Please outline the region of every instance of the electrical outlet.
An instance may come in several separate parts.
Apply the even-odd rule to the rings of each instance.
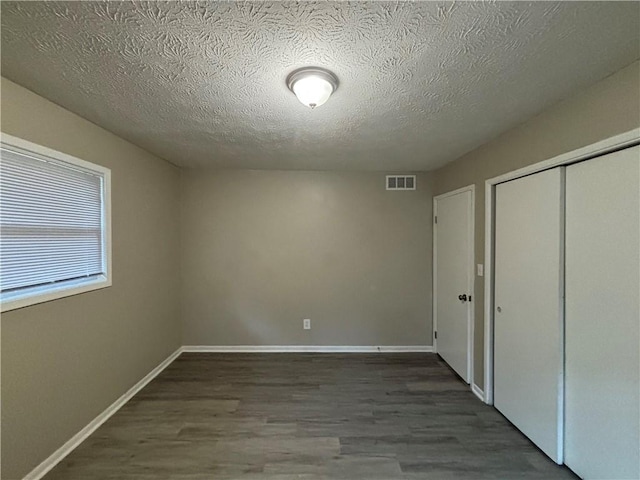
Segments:
[[[303,329],[308,330],[312,329],[311,328],[311,320],[309,319],[304,319],[303,322]]]

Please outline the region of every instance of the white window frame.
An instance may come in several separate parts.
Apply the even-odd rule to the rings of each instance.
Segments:
[[[4,312],[58,299],[112,286],[112,249],[111,226],[111,170],[107,168],[34,143],[2,132],[0,136],[0,141],[3,147],[11,150],[24,152],[37,158],[51,159],[77,166],[100,174],[103,178],[103,215],[104,261],[107,272],[96,279],[64,282],[55,286],[45,286],[26,289],[24,294],[1,302],[0,311]]]

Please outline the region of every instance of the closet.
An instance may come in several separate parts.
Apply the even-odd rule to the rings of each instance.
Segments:
[[[556,462],[562,458],[562,443],[558,436],[558,425],[562,423],[562,315],[563,209],[564,166],[501,184],[496,187],[495,301],[494,328],[494,406]]]
[[[639,479],[640,472],[640,145],[563,167],[558,167],[497,185],[495,191],[494,362],[494,406],[554,461],[565,464],[584,479]]]

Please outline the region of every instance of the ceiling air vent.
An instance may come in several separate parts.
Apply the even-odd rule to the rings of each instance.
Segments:
[[[386,190],[416,190],[416,175],[386,175]]]

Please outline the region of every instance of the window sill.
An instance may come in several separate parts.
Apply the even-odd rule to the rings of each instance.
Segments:
[[[55,286],[56,287],[48,286],[36,287],[11,294],[4,294],[1,301],[0,308],[0,312],[5,312],[22,308],[29,306],[83,293],[104,288],[110,287],[112,283],[110,278],[102,275],[94,279],[65,282]]]

